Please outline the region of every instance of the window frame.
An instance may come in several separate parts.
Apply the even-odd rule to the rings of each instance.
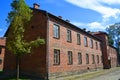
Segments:
[[[86,64],[89,64],[89,55],[90,54],[86,53]]]
[[[67,42],[72,42],[72,31],[69,29],[67,29]]]
[[[95,64],[95,56],[96,55],[92,54],[92,64]]]
[[[58,49],[54,49],[54,65],[60,65],[60,50]]]
[[[82,53],[80,52],[78,52],[78,64],[82,64]]]
[[[73,56],[72,51],[68,51],[68,65],[72,65],[73,63]]]
[[[98,42],[97,41],[95,42],[96,48],[97,50],[98,48]]]
[[[99,64],[100,63],[99,59],[99,55],[97,55],[97,63]]]
[[[93,48],[93,39],[90,38],[90,47]]]
[[[61,38],[60,37],[60,26],[57,24],[53,24],[53,37],[57,39]],[[57,28],[56,29],[56,27],[57,27]]]
[[[81,40],[80,33],[77,33],[77,45],[80,45],[81,44]]]
[[[88,45],[88,41],[86,36],[84,36],[84,46],[87,47]]]

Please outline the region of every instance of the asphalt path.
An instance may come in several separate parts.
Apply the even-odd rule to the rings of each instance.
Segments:
[[[119,70],[108,73],[100,76],[95,77],[91,79],[86,79],[89,80],[120,80],[120,68]]]

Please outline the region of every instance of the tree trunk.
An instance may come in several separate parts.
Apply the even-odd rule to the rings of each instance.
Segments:
[[[16,80],[19,80],[20,68],[20,56],[18,54],[16,57]]]

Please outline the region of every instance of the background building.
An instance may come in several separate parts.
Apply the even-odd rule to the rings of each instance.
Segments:
[[[103,64],[105,69],[117,66],[117,49],[108,43],[108,35],[104,32],[98,31],[100,32],[91,33],[102,40],[101,49],[102,49],[103,59]]]

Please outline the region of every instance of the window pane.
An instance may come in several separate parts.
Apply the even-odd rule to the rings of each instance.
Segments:
[[[59,26],[54,24],[54,36],[55,38],[59,38]]]
[[[92,56],[92,64],[96,63],[95,62],[95,58],[93,54]]]
[[[93,41],[94,40],[90,39],[90,47],[93,48]]]
[[[71,36],[71,32],[68,28],[67,31],[67,41],[70,42],[72,41]]]
[[[86,64],[89,64],[89,56],[90,55],[86,54]]]
[[[70,51],[68,51],[68,64],[72,64],[73,62],[72,52]]]
[[[97,55],[97,63],[99,63],[99,55]]]
[[[54,49],[54,64],[60,64],[60,50]]]
[[[80,34],[77,33],[77,44],[80,44]]]
[[[84,37],[84,46],[88,47],[87,46],[87,37]]]
[[[82,64],[82,57],[81,53],[78,53],[78,64]]]
[[[98,49],[98,43],[96,41],[96,49]]]

